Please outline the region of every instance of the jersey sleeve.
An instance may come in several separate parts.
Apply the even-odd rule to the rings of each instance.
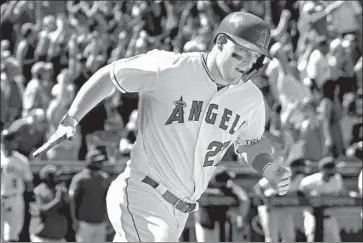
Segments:
[[[249,122],[249,126],[244,130],[241,133],[238,137],[236,141],[236,146],[243,146],[256,144],[262,137],[265,129],[265,113],[266,113],[263,99],[261,99],[261,103],[257,106],[255,111],[252,115]]]
[[[110,66],[110,73],[111,79],[117,89],[123,93],[134,92],[142,92],[153,91],[157,83],[158,79],[158,75],[161,70],[166,68],[173,62],[173,58],[177,54],[164,51],[157,50],[153,50],[143,54],[137,55],[132,57],[121,59],[113,62]]]

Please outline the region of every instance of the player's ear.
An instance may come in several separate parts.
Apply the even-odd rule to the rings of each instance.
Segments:
[[[222,50],[224,45],[227,43],[227,39],[225,35],[224,34],[220,34],[217,36],[216,43],[216,44],[219,50]]]

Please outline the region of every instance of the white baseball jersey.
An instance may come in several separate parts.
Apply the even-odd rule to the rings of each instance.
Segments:
[[[206,66],[206,62],[202,53],[187,53],[179,54],[157,50],[153,50],[148,53],[129,58],[116,61],[111,65],[110,74],[112,81],[120,92],[139,92],[140,101],[139,106],[139,133],[131,153],[130,167],[141,171],[168,187],[171,191],[181,198],[186,198],[194,201],[198,199],[207,187],[208,182],[220,160],[230,145],[247,145],[256,143],[263,135],[265,123],[265,110],[263,96],[259,89],[250,81],[228,86],[218,91],[216,84],[212,79]]]
[[[25,188],[24,181],[33,181],[33,176],[27,158],[18,152],[14,151],[10,157],[5,156],[1,149],[1,195],[7,196],[12,195],[19,195],[23,193]]]
[[[321,173],[316,173],[306,177],[301,181],[300,188],[303,191],[307,191],[311,193],[313,195],[331,195],[339,193],[343,190],[343,180],[341,175],[337,173],[336,175],[332,177],[329,181],[324,181],[323,178],[323,174]]]

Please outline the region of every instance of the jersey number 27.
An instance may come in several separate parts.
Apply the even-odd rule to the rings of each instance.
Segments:
[[[208,146],[208,151],[205,156],[203,167],[213,166],[215,160],[217,155],[220,153],[222,153],[224,149],[228,148],[230,141],[228,141],[224,143],[222,143],[218,141],[212,141]],[[218,163],[214,165],[217,166],[219,162]]]

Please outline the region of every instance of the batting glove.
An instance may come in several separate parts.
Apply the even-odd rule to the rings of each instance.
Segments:
[[[288,191],[290,186],[290,182],[291,172],[288,168],[284,167],[283,162],[283,156],[279,157],[275,163],[268,164],[264,169],[263,172],[264,177],[268,180],[269,183],[277,193],[279,195],[285,195]]]

